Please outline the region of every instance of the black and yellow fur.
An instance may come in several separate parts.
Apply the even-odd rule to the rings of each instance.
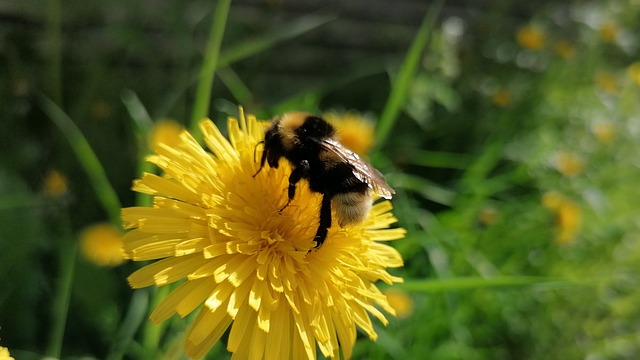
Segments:
[[[332,223],[331,209],[333,204],[339,225],[343,227],[349,224],[365,221],[372,204],[372,188],[382,188],[385,195],[393,193],[380,173],[337,142],[335,128],[320,117],[300,112],[294,112],[275,118],[265,134],[264,149],[260,162],[260,167],[254,176],[260,172],[266,162],[273,168],[278,168],[278,160],[283,157],[289,161],[293,169],[289,177],[288,201],[280,210],[284,210],[295,197],[296,185],[302,178],[307,180],[311,191],[319,193],[323,195],[320,211],[319,227],[314,238],[317,248],[321,246],[326,238]]]

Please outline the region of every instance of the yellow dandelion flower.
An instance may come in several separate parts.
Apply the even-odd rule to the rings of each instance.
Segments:
[[[564,59],[570,59],[574,57],[575,51],[575,47],[570,42],[566,41],[562,40],[564,41],[560,41],[555,45],[554,49],[555,53]]]
[[[511,104],[512,100],[512,97],[510,92],[505,88],[499,88],[494,94],[492,98],[492,101],[497,105],[501,107],[506,107]]]
[[[631,79],[633,81],[638,85],[640,85],[640,61],[639,61],[632,63],[627,69],[627,73],[628,75]]]
[[[123,237],[126,256],[137,261],[158,260],[132,274],[128,279],[132,287],[162,286],[179,281],[184,281],[154,309],[150,321],[161,322],[176,314],[183,317],[199,309],[184,337],[185,352],[192,358],[202,358],[230,327],[227,348],[238,359],[315,359],[317,347],[325,357],[351,357],[358,327],[372,339],[377,337],[370,314],[386,325],[387,321],[381,310],[394,314],[386,297],[374,284],[378,279],[390,284],[403,280],[388,273],[386,269],[403,266],[400,254],[384,242],[404,237],[404,229],[387,228],[396,221],[391,212],[391,202],[385,201],[375,203],[366,221],[343,229],[336,225],[330,228],[324,245],[315,251],[313,238],[317,227],[321,195],[311,192],[305,182],[300,183],[293,203],[282,212],[278,211],[285,201],[290,168],[284,159],[278,169],[270,168],[253,177],[258,168],[254,155],[255,146],[263,137],[267,124],[241,114],[240,119],[228,119],[229,141],[209,119],[199,124],[210,153],[205,151],[187,131],[183,132],[176,147],[160,145],[148,159],[164,171],[164,175],[145,174],[134,183],[133,190],[154,196],[154,206],[125,208],[121,213],[125,227],[132,230]]]
[[[10,352],[9,352],[8,348],[0,346],[0,360],[15,360],[14,358],[10,356]]]
[[[614,140],[616,135],[616,129],[613,123],[607,122],[600,122],[594,124],[591,129],[597,140],[601,142],[606,143],[610,142]]]
[[[334,125],[338,133],[341,142],[344,146],[362,156],[366,155],[372,147],[374,142],[374,126],[372,122],[364,118],[358,112],[348,112],[344,114],[330,113],[324,114],[324,118],[333,125]]]
[[[556,223],[556,242],[561,245],[568,245],[574,242],[580,228],[582,221],[582,211],[580,206],[576,203],[568,199],[564,196],[557,192],[552,191],[544,194],[542,198],[543,205],[555,213]]]
[[[405,292],[400,290],[394,289],[389,289],[384,292],[391,307],[395,310],[396,316],[401,317],[408,317],[413,313],[414,305],[412,298]]]
[[[542,49],[545,44],[545,36],[544,32],[540,29],[536,27],[532,26],[525,26],[518,29],[516,36],[518,43],[524,48],[537,51]]]
[[[602,24],[599,30],[601,38],[606,42],[612,43],[616,41],[617,37],[618,29],[615,23],[609,22],[607,22]]]
[[[67,192],[67,178],[58,171],[52,168],[45,177],[44,184],[43,188],[45,193],[50,196],[59,196]]]
[[[619,89],[618,88],[618,81],[615,75],[609,72],[600,72],[595,75],[595,82],[598,87],[606,92],[611,93],[617,93]]]
[[[80,234],[80,249],[85,258],[98,265],[103,266],[114,266],[118,265],[124,261],[124,255],[122,239],[122,234],[116,226],[109,224],[97,224],[89,227]]]
[[[170,147],[175,147],[180,141],[180,135],[185,128],[180,124],[175,121],[168,119],[162,119],[155,123],[149,137],[149,143],[151,149],[156,149],[160,144],[164,144]]]
[[[584,163],[582,159],[576,155],[572,153],[566,152],[560,152],[555,155],[553,160],[553,164],[556,169],[562,174],[566,176],[572,176],[581,173],[584,167]]]

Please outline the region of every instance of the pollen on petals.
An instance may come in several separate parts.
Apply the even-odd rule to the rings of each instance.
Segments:
[[[145,174],[135,182],[133,189],[154,196],[153,206],[122,209],[123,226],[131,231],[122,237],[125,257],[138,261],[154,260],[128,277],[131,287],[161,286],[178,282],[178,286],[153,310],[151,321],[161,322],[175,315],[185,317],[197,311],[185,335],[185,353],[192,358],[202,358],[229,328],[227,346],[234,358],[247,359],[316,358],[318,348],[324,357],[351,357],[358,327],[372,339],[377,338],[371,316],[383,324],[388,323],[384,312],[393,314],[394,310],[374,283],[379,280],[391,284],[403,280],[388,273],[386,269],[403,266],[401,255],[385,242],[405,237],[405,229],[391,227],[396,222],[390,201],[376,202],[364,222],[341,228],[336,224],[330,228],[327,239],[320,249],[314,249],[313,237],[317,226],[321,196],[310,191],[304,181],[299,183],[294,201],[284,211],[279,211],[286,202],[290,166],[283,160],[277,169],[266,167],[256,176],[261,147],[256,147],[268,125],[242,113],[239,119],[228,119],[228,138],[209,120],[202,121],[201,128],[208,151],[201,147],[189,133],[183,131],[174,145],[159,144],[148,159],[162,170],[163,175]]]

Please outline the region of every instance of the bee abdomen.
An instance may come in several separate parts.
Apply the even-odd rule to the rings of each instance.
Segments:
[[[359,223],[365,220],[372,206],[372,200],[370,190],[368,189],[363,192],[351,192],[336,194],[332,199],[333,205],[339,225],[343,227],[350,224]]]

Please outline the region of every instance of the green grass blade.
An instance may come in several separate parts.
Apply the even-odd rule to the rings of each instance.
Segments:
[[[0,211],[17,209],[22,208],[40,206],[43,204],[42,198],[26,192],[22,193],[18,192],[13,194],[4,194],[0,198]]]
[[[62,96],[62,21],[61,17],[62,11],[62,0],[48,0],[47,23],[47,31],[49,52],[48,57],[50,61],[49,66],[49,84],[50,88],[48,89],[49,95],[57,104],[62,104],[63,99]]]
[[[246,86],[242,80],[234,70],[227,66],[228,67],[222,67],[218,69],[218,75],[221,80],[230,91],[237,102],[246,106],[253,102],[253,96],[250,89]]]
[[[149,132],[153,126],[153,121],[151,117],[139,98],[136,93],[130,90],[126,90],[121,94],[121,99],[129,113],[134,122],[137,131],[137,135],[150,133]]]
[[[147,310],[149,303],[148,291],[144,290],[138,290],[134,292],[126,314],[121,324],[121,326],[112,344],[107,360],[118,360],[123,358],[123,356],[145,318],[147,314]]]
[[[405,104],[411,86],[419,65],[423,53],[428,43],[432,28],[443,4],[443,0],[440,0],[433,5],[430,10],[425,16],[416,36],[392,85],[390,94],[377,124],[375,142],[377,147],[381,147],[386,141],[401,111]]]
[[[228,87],[227,81],[230,80],[228,72],[224,74],[220,73],[222,68],[270,49],[279,43],[301,35],[335,19],[336,17],[312,15],[308,15],[286,24],[257,38],[246,40],[221,51],[217,63],[216,70],[221,78],[227,76],[222,79]],[[168,113],[171,108],[174,107],[178,100],[193,84],[202,79],[200,73],[174,92],[165,100],[159,114]],[[243,96],[249,96],[245,89],[235,88],[230,91],[239,90],[240,94],[234,92],[234,96],[240,95],[237,100],[240,101]],[[205,114],[195,120],[196,124],[201,119],[206,116],[206,111]],[[207,104],[211,101],[207,98]]]
[[[394,285],[394,286],[409,292],[426,293],[434,293],[454,291],[462,291],[482,289],[531,287],[540,288],[558,288],[594,284],[601,280],[594,279],[576,280],[546,277],[526,276],[499,276],[490,278],[474,277],[464,277],[441,279],[417,280],[408,280],[403,283]]]
[[[412,156],[406,161],[410,164],[414,165],[434,168],[455,169],[463,170],[468,168],[472,162],[473,158],[471,155],[458,153],[454,153],[442,151],[431,151],[416,149],[412,151]]]
[[[52,325],[49,334],[49,342],[47,350],[48,357],[53,358],[60,358],[62,353],[64,336],[69,308],[74,277],[77,256],[78,242],[74,241],[71,226],[68,210],[64,209],[60,218],[61,236],[58,257],[59,272],[57,281],[55,294],[52,300]]]
[[[451,206],[456,198],[457,193],[453,191],[419,176],[401,173],[395,173],[388,175],[387,179],[396,187],[410,190],[420,195],[426,199],[444,205]]]
[[[148,154],[149,150],[148,143],[148,137],[154,125],[151,117],[139,98],[133,91],[127,90],[120,96],[133,121],[135,128],[137,147],[137,169],[136,174],[141,174],[145,172],[151,173],[154,172],[155,166],[144,159]],[[153,202],[152,195],[136,192],[136,204],[139,206],[151,206]]]
[[[84,169],[99,199],[111,222],[119,227],[120,223],[120,212],[121,204],[115,191],[108,179],[105,171],[98,158],[87,140],[73,121],[62,109],[47,97],[41,95],[40,102],[43,110],[63,133],[80,163]]]
[[[163,322],[158,324],[147,320],[143,326],[143,331],[142,342],[143,348],[150,352],[148,358],[155,359],[158,357],[160,347],[163,346],[162,339],[169,322]],[[149,305],[146,318],[148,318],[156,307],[171,293],[171,286],[163,286],[151,290]]]
[[[325,24],[335,19],[335,17],[331,16],[307,15],[263,35],[263,36],[242,42],[225,50],[220,56],[218,67],[222,67],[270,49],[278,43],[301,35]]]
[[[218,62],[221,44],[229,11],[231,0],[218,0],[214,12],[214,17],[202,66],[200,71],[193,110],[190,123],[190,129],[193,135],[198,139],[200,134],[198,126],[199,121],[208,116],[213,82],[214,77]]]

